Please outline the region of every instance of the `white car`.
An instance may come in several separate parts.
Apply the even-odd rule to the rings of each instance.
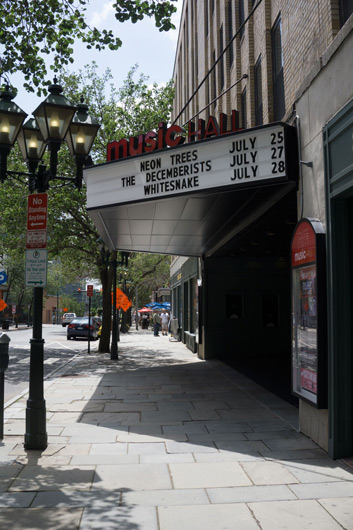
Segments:
[[[65,313],[62,318],[62,327],[66,327],[75,317],[76,319],[76,314],[74,313]]]

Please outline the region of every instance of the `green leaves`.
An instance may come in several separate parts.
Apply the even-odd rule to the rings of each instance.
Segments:
[[[37,88],[37,93],[40,97],[43,92],[42,86],[50,83],[47,79],[48,74],[45,59],[47,55],[52,55],[52,70],[59,71],[61,67],[73,62],[73,46],[76,39],[85,43],[88,49],[95,48],[100,51],[106,48],[113,50],[119,49],[122,44],[121,40],[110,30],[100,30],[90,27],[86,20],[86,10],[90,0],[79,0],[79,8],[74,6],[74,0],[3,0],[0,4],[0,76],[2,72],[9,74],[19,71],[23,72],[26,80],[24,88],[33,93]],[[154,0],[143,1],[139,0],[133,1],[122,0],[115,3],[116,17],[119,22],[130,20],[135,23],[146,17],[154,17],[156,26],[163,32],[175,27],[171,23],[170,17],[177,8],[172,4],[177,0],[164,1]]]

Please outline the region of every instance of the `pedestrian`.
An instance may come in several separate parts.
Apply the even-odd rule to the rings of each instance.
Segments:
[[[153,316],[153,322],[154,336],[159,336],[160,322],[160,316],[156,311]]]
[[[168,334],[169,315],[164,309],[161,315],[162,334],[163,335],[167,336]]]

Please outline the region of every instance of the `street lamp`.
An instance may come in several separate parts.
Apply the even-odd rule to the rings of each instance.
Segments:
[[[23,125],[27,114],[23,111],[12,101],[14,95],[10,90],[8,85],[0,94],[0,179],[3,183],[6,178],[22,176],[27,178],[30,192],[45,192],[49,186],[49,181],[57,179],[74,183],[80,190],[82,183],[82,168],[85,163],[92,164],[88,156],[99,127],[98,123],[89,117],[86,110],[72,104],[62,93],[62,88],[54,78],[54,83],[49,88],[49,94],[45,101],[40,104],[33,114],[35,118],[29,120]],[[42,321],[43,287],[34,287],[33,294],[33,331],[30,343],[30,361],[29,394],[26,411],[25,449],[42,450],[47,447],[46,418],[46,410],[44,396],[44,340],[42,336]],[[57,154],[66,137],[71,153],[76,158],[77,172],[76,178],[57,176]],[[7,158],[17,138],[21,153],[27,163],[28,173],[7,170]],[[39,163],[47,146],[51,154],[49,169]],[[80,128],[80,133],[75,133],[75,127],[83,122],[85,126]],[[69,132],[71,125],[73,132]]]

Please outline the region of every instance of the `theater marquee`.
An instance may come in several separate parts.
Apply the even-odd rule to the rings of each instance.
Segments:
[[[157,150],[152,153],[131,156],[86,169],[84,174],[88,189],[88,209],[105,205],[131,203],[183,194],[202,192],[218,189],[253,187],[286,181],[290,178],[290,166],[287,155],[289,142],[295,149],[295,143],[291,141],[293,128],[280,123],[224,134],[215,138],[186,143],[173,147]]]

